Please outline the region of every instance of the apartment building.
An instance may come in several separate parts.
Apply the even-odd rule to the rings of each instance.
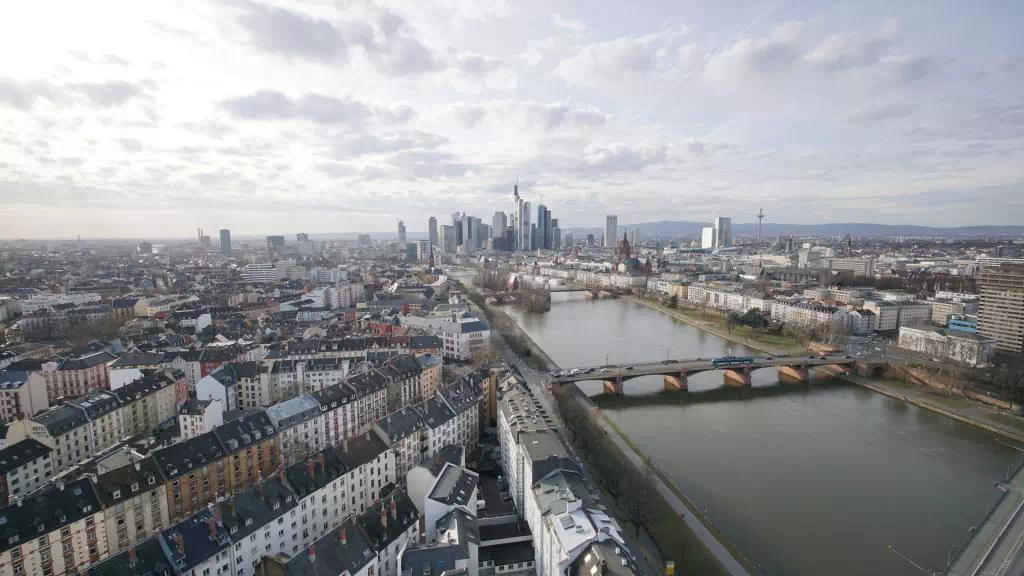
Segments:
[[[242,408],[253,408],[260,407],[241,403],[240,397],[246,397],[242,389],[251,390],[260,380],[260,373],[261,365],[257,362],[230,362],[216,368],[200,379],[196,386],[196,395],[199,400],[218,400],[226,411],[235,410]]]
[[[356,415],[357,421],[356,428],[361,430],[375,423],[387,414],[387,390],[388,382],[386,378],[376,370],[372,369],[363,374],[352,376],[348,381],[348,385],[354,389],[356,394]]]
[[[213,433],[223,448],[225,455],[224,459],[228,494],[235,494],[256,484],[259,478],[269,477],[282,461],[280,439],[271,419],[266,413],[259,411],[228,422],[214,428]]]
[[[182,440],[187,440],[204,433],[210,432],[217,426],[223,424],[223,408],[217,400],[199,400],[191,399],[183,405],[178,414],[178,423]]]
[[[312,395],[302,395],[272,406],[266,409],[266,415],[278,433],[282,460],[285,465],[290,465],[321,451],[326,445],[326,435],[325,428],[327,417],[321,412],[320,405]]]
[[[105,513],[89,479],[81,479],[69,483],[57,482],[29,497],[0,509],[0,523],[3,527],[3,537],[0,541],[0,575],[49,574],[57,576],[81,573],[90,565],[108,557],[109,551],[105,528]]]
[[[556,426],[550,414],[549,415],[539,399],[535,397],[526,385],[516,382],[501,392],[498,403],[497,428],[503,469],[505,470],[510,492],[521,516],[527,487],[523,482],[525,455],[519,438],[524,434],[556,430]]]
[[[13,421],[20,417],[26,417],[48,408],[49,404],[45,378],[39,371],[8,369],[0,371],[0,421],[7,422]]]
[[[421,401],[424,397],[423,388],[423,370],[419,361],[415,356],[408,354],[401,354],[388,361],[379,369],[379,373],[383,375],[388,381],[387,399],[389,411]],[[437,369],[441,369],[438,364]]]
[[[117,357],[105,351],[85,355],[77,358],[57,359],[42,363],[42,373],[46,382],[47,394],[50,401],[59,398],[67,398],[81,396],[91,390],[102,389],[110,389],[109,366]]]
[[[937,326],[944,327],[948,326],[949,320],[951,316],[959,316],[967,313],[967,306],[964,302],[960,302],[948,299],[932,299],[928,301],[931,308],[931,323]]]
[[[95,489],[105,513],[104,529],[111,554],[139,545],[148,538],[158,533],[169,525],[168,503],[166,493],[167,486],[154,459],[144,458],[131,464],[100,475],[97,480]]]
[[[460,444],[465,447],[467,451],[474,449],[479,443],[480,433],[480,419],[481,407],[484,397],[477,379],[471,375],[460,378],[449,386],[441,389],[438,394],[455,416],[455,434],[454,443]]]
[[[869,311],[874,314],[875,322],[874,331],[896,331],[899,327],[899,308],[891,302],[880,300],[868,300],[863,304],[863,309]]]
[[[407,406],[390,413],[374,424],[374,430],[378,432],[395,455],[396,475],[398,479],[404,481],[406,473],[425,459],[425,451],[426,427],[425,418],[420,409],[414,406]]]
[[[379,576],[399,576],[400,568],[399,559],[402,551],[419,540],[419,512],[405,493],[400,490],[393,490],[357,518],[357,523],[367,536],[370,544],[377,557]]]
[[[168,485],[166,491],[168,513],[172,522],[178,522],[195,514],[220,498],[227,497],[230,491],[226,469],[224,449],[214,432],[209,432],[177,444],[155,451],[152,456]]]
[[[439,394],[425,401],[417,407],[423,415],[426,433],[423,442],[423,459],[431,459],[444,447],[456,444],[457,420],[454,412]]]
[[[217,505],[216,518],[220,518],[229,535],[233,570],[231,574],[238,576],[254,576],[264,556],[282,555],[289,556],[298,552],[297,540],[298,528],[294,515],[298,501],[282,474],[275,474],[260,483]]]
[[[998,342],[998,349],[1012,353],[1024,353],[1024,264],[1003,263],[998,266],[983,267],[980,280],[980,296],[978,318],[978,333],[986,337],[994,339]]]
[[[39,489],[53,478],[55,471],[52,459],[53,449],[33,438],[29,438],[0,449],[0,505],[5,505],[15,500],[23,498]]]
[[[357,402],[357,391],[346,383],[340,383],[325,388],[312,394],[313,398],[317,401],[324,416],[324,425],[325,441],[327,445],[337,444],[346,438],[354,436],[358,429]]]
[[[140,378],[115,389],[110,393],[117,397],[121,405],[121,415],[124,435],[129,436],[154,432],[176,415],[178,406],[177,402],[179,389],[187,389],[184,372],[168,370],[160,371],[146,370]]]

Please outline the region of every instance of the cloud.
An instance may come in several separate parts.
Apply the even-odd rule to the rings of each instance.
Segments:
[[[330,162],[328,163],[319,163],[314,166],[316,169],[333,178],[337,178],[354,175],[359,171],[351,166],[335,162]]]
[[[591,145],[584,150],[583,157],[584,168],[600,171],[620,172],[625,171],[639,171],[648,166],[664,162],[667,158],[667,149],[663,146],[646,145],[634,146],[618,143],[607,145]]]
[[[54,100],[54,88],[46,83],[38,82],[20,82],[7,78],[0,77],[0,104],[4,104],[20,110],[28,110],[42,99]]]
[[[466,127],[471,128],[475,127],[487,115],[487,109],[483,106],[462,104],[455,107],[455,113]]]
[[[577,33],[583,32],[587,30],[587,26],[581,21],[574,19],[568,19],[563,17],[558,14],[553,14],[551,18],[552,23],[555,27]]]
[[[118,140],[118,144],[122,147],[121,148],[127,152],[137,153],[142,151],[143,147],[142,140],[135,138],[123,138]]]
[[[765,75],[777,73],[787,69],[799,58],[801,50],[798,41],[804,27],[802,22],[786,22],[775,27],[767,38],[759,40],[741,39],[730,47],[712,56],[705,66],[705,77],[716,82],[742,80],[748,77]]]
[[[103,83],[88,83],[70,84],[68,88],[78,92],[86,97],[90,103],[96,106],[107,108],[118,106],[136,97],[140,97],[143,93],[140,87],[124,81],[111,81]]]
[[[502,62],[500,59],[484,56],[470,52],[465,52],[455,57],[458,68],[462,71],[474,76],[484,75],[496,70],[502,66]]]
[[[870,123],[902,118],[911,115],[917,108],[916,104],[901,102],[892,102],[872,105],[860,108],[854,111],[848,116],[848,120],[853,123]]]
[[[221,106],[235,118],[245,120],[303,120],[322,125],[359,125],[371,118],[376,118],[388,124],[404,124],[416,117],[416,111],[407,105],[372,106],[349,97],[338,97],[309,93],[295,99],[275,90],[263,90],[251,94],[222,101]]]
[[[424,150],[437,148],[447,143],[447,139],[437,135],[419,131],[410,131],[412,132],[389,134],[380,136],[369,134],[363,134],[335,139],[331,143],[335,156],[339,158],[353,157],[365,155],[390,153],[407,150]]]
[[[349,44],[338,29],[329,21],[311,17],[301,13],[255,2],[247,2],[242,4],[244,12],[238,16],[237,21],[246,31],[252,44],[262,50],[291,58],[309,59],[325,62],[346,62],[349,55]],[[368,28],[363,31],[366,36],[372,33]]]
[[[568,82],[586,82],[596,76],[603,78],[620,79],[626,77],[645,74],[661,69],[668,69],[678,64],[678,42],[685,32],[680,30],[666,30],[666,31],[637,36],[623,36],[611,40],[591,43],[578,48],[575,53],[561,61],[553,72]]]
[[[547,130],[553,130],[568,124],[576,126],[601,126],[609,119],[607,115],[595,107],[582,108],[558,103],[544,103],[527,101],[521,104],[527,123],[532,126],[539,126]]]
[[[805,60],[812,65],[831,71],[837,71],[874,66],[880,62],[890,48],[899,44],[903,40],[894,36],[885,36],[863,40],[859,40],[851,35],[840,34],[831,36],[818,46],[804,56]]]

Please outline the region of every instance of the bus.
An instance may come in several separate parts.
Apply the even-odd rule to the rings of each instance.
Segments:
[[[730,366],[750,364],[754,361],[753,357],[745,356],[747,357],[725,356],[712,359],[712,365],[716,367],[725,366]]]

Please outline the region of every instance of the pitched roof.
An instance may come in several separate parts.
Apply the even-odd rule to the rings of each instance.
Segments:
[[[214,432],[207,432],[180,443],[155,451],[153,456],[166,480],[172,480],[195,469],[201,468],[224,457],[225,451]]]
[[[9,549],[87,517],[100,511],[100,503],[89,479],[84,478],[67,484],[57,483],[26,498],[17,504],[13,504],[0,509],[0,553]]]
[[[6,474],[18,468],[39,458],[51,453],[53,449],[33,438],[26,438],[26,439],[6,447],[0,450],[0,474]]]
[[[306,553],[295,554],[286,564],[286,573],[290,576],[313,576],[317,574],[356,574],[374,559],[376,555],[365,532],[357,525],[354,518],[350,518],[312,544]],[[342,534],[344,539],[342,544]]]

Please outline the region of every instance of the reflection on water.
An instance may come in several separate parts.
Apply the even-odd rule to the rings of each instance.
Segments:
[[[600,383],[590,381],[581,386],[677,485],[709,511],[711,518],[754,562],[762,564],[764,574],[809,575],[917,574],[916,570],[888,551],[889,544],[928,568],[943,569],[949,544],[963,542],[967,528],[978,521],[987,501],[996,496],[992,484],[1016,458],[1016,451],[997,443],[989,433],[851,385],[823,377],[807,385],[779,384],[774,369],[761,369],[753,372],[753,389],[723,388],[720,372],[706,372],[689,377],[690,393],[664,392],[662,377],[644,377],[625,382],[625,397],[602,396]],[[584,300],[579,295],[555,294],[550,312],[539,316],[508,309],[533,339],[562,367],[755,353],[645,307],[623,300]]]

